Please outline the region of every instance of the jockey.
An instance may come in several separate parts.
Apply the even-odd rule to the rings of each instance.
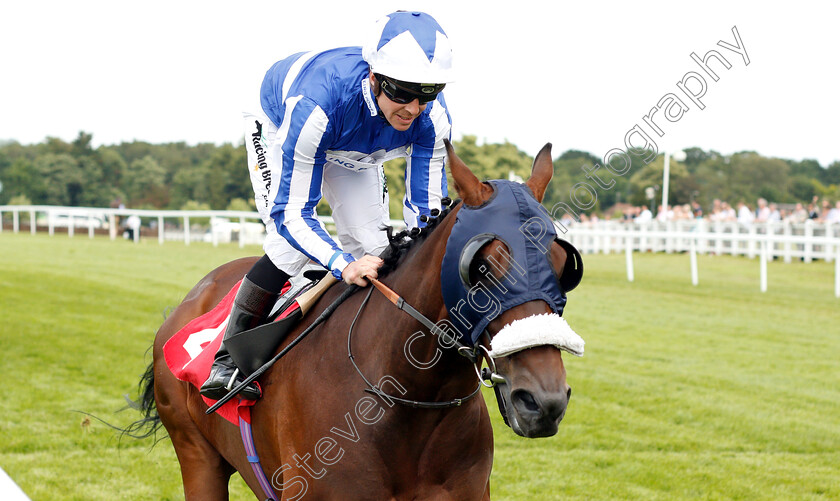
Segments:
[[[297,53],[272,65],[261,84],[259,105],[244,113],[248,162],[257,208],[268,230],[263,255],[245,276],[236,295],[223,340],[264,323],[284,284],[312,260],[349,284],[368,285],[364,277],[376,278],[382,261],[378,256],[389,244],[383,228],[389,224],[389,205],[383,163],[398,157],[406,158],[403,216],[409,228],[423,225],[419,217],[441,207],[441,199],[447,195],[444,139],[450,139],[451,121],[441,90],[452,80],[452,53],[448,37],[435,19],[426,13],[397,11],[379,20],[363,47],[344,47],[321,52]],[[200,394],[217,401],[243,380],[223,342]],[[323,195],[332,209],[338,240],[332,239],[316,216],[315,209]],[[246,399],[260,398],[259,390],[253,382],[239,394]]]

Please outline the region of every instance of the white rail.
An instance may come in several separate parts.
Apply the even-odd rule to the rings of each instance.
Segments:
[[[741,255],[753,258],[760,255],[762,242],[768,242],[769,259],[782,258],[788,263],[795,259],[810,262],[815,259],[821,259],[829,262],[835,259],[835,248],[840,237],[840,223],[816,223],[811,220],[802,223],[774,222],[743,225],[736,222],[708,222],[701,219],[665,223],[652,222],[645,224],[626,223],[607,221],[571,225],[564,237],[572,242],[583,253],[608,253],[625,251],[628,239],[633,251],[648,252],[688,252],[693,240],[700,254]]]
[[[626,258],[627,278],[632,282],[635,278],[632,255],[635,251],[642,252],[689,253],[692,285],[699,284],[696,254],[739,255],[759,259],[760,273],[759,289],[764,293],[767,289],[767,262],[779,258],[788,264],[795,259],[808,263],[816,259],[835,262],[835,296],[840,298],[840,223],[816,223],[810,220],[803,223],[775,222],[744,225],[734,222],[710,222],[697,220],[666,223],[651,222],[647,224],[621,223],[609,221],[571,225],[563,237],[571,242],[583,253],[602,253],[625,252]]]
[[[17,234],[21,228],[21,214],[28,214],[28,229],[34,235],[38,228],[46,228],[51,236],[55,234],[56,228],[65,228],[69,237],[73,237],[78,229],[87,230],[88,236],[92,239],[98,229],[102,231],[107,230],[112,241],[124,229],[117,223],[118,218],[139,217],[143,226],[157,230],[157,237],[160,245],[169,240],[181,240],[188,246],[190,242],[208,240],[214,245],[231,241],[232,235],[236,235],[240,248],[247,244],[261,245],[265,235],[265,230],[258,212],[238,211],[191,210],[151,210],[48,206],[19,206],[5,205],[0,207],[0,222],[4,213],[11,213],[12,231]],[[198,218],[210,219],[209,229],[191,224]],[[328,216],[319,216],[326,226],[334,224],[333,219]],[[390,223],[396,227],[405,227],[402,221],[394,220]],[[132,233],[135,241],[139,241],[140,233],[136,231]],[[0,223],[0,233],[4,226]],[[196,234],[197,229],[202,231]]]
[[[796,259],[809,263],[814,260],[835,261],[835,296],[840,298],[840,223],[816,223],[810,220],[803,223],[773,222],[745,225],[734,222],[709,222],[702,219],[663,223],[652,221],[644,225],[631,222],[604,221],[572,224],[562,236],[570,241],[583,253],[625,253],[628,281],[634,281],[633,252],[689,253],[690,259],[691,283],[699,284],[696,254],[738,255],[760,259],[760,291],[767,291],[767,262],[779,258],[789,263]],[[258,213],[244,211],[152,210],[44,206],[7,206],[0,206],[0,222],[4,213],[12,213],[12,232],[20,232],[21,213],[29,214],[29,231],[34,234],[40,225],[53,235],[57,226],[66,226],[68,236],[73,237],[76,227],[86,228],[89,238],[93,237],[98,228],[106,229],[111,239],[116,239],[118,232],[117,217],[139,216],[144,226],[156,229],[159,243],[169,240],[183,240],[187,246],[192,241],[208,239],[213,245],[230,241],[235,232],[240,248],[247,244],[262,244],[264,229]],[[210,224],[207,233],[196,234],[191,231],[191,222],[197,218],[209,218]],[[327,225],[333,224],[332,217],[319,217]],[[401,220],[391,220],[394,227],[405,226]],[[135,241],[139,240],[139,232],[134,232]],[[171,220],[177,220],[181,225],[173,225]]]

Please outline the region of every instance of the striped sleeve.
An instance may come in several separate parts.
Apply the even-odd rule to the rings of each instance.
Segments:
[[[329,119],[321,107],[311,100],[299,95],[286,100],[285,113],[275,143],[280,150],[274,152],[276,158],[281,158],[281,175],[274,195],[271,215],[278,232],[294,247],[319,264],[332,271],[339,278],[341,272],[353,258],[350,254],[344,253],[317,218],[315,209],[322,196],[321,191],[326,146],[323,144],[329,127]]]
[[[431,146],[418,142],[412,145],[412,152],[406,163],[405,179],[406,183],[406,191],[403,207],[404,221],[408,227],[425,226],[418,218],[422,215],[428,215],[432,209],[441,207],[441,199],[447,196],[448,190],[445,169],[446,150],[443,141],[450,138],[451,132],[451,120],[441,97],[439,101],[434,101],[428,117],[431,123],[428,129],[428,135],[434,135],[434,140]]]

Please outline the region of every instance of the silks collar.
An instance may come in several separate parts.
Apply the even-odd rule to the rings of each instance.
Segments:
[[[458,332],[462,343],[474,345],[489,322],[508,309],[533,300],[544,300],[554,312],[561,315],[567,299],[552,268],[549,255],[551,245],[557,237],[553,221],[525,185],[505,180],[489,181],[494,190],[489,200],[477,207],[464,205],[459,210],[448,241],[441,269],[441,281],[443,298],[452,323]],[[502,240],[510,254],[510,265],[502,279],[482,280],[475,284],[470,283],[469,270],[473,259],[482,246],[495,239]],[[490,274],[486,268],[480,272]]]

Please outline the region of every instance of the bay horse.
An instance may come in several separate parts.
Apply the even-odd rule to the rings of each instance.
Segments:
[[[264,395],[252,409],[253,436],[265,472],[282,500],[490,500],[489,482],[494,450],[490,417],[481,392],[476,393],[478,368],[455,350],[444,350],[434,335],[420,333],[420,323],[394,306],[386,297],[368,286],[352,295],[297,346],[259,378]],[[176,379],[167,367],[162,351],[165,342],[188,322],[213,308],[249,270],[256,258],[242,258],[221,266],[204,277],[160,326],[153,345],[153,360],[140,386],[146,425],[165,426],[179,460],[186,500],[227,500],[229,476],[238,471],[258,499],[262,490],[249,465],[238,427],[215,414],[206,415],[207,406],[194,386]],[[516,433],[527,438],[555,435],[571,395],[560,348],[542,344],[496,359],[494,379],[500,382],[498,395],[506,407],[506,420]],[[380,280],[431,321],[446,319],[448,314],[441,292],[441,265],[458,210],[480,206],[493,196],[493,184],[480,182],[447,143],[449,165],[461,203],[400,255],[398,266],[380,275]],[[479,343],[484,347],[504,326],[523,318],[553,312],[546,302],[534,300],[506,309],[488,324]],[[536,157],[526,186],[539,203],[553,174],[549,142]],[[553,273],[560,279],[569,263],[566,249],[555,241],[547,255]],[[505,243],[496,239],[476,252],[476,259],[505,259]],[[312,316],[329,306],[346,286],[342,284],[330,288],[312,308]],[[415,401],[460,403],[439,408],[421,408],[396,404],[397,397]],[[365,378],[375,382],[381,393],[371,392]],[[348,357],[349,332],[352,327],[352,357]],[[286,340],[305,328],[306,318]],[[484,221],[491,232],[494,220]]]

